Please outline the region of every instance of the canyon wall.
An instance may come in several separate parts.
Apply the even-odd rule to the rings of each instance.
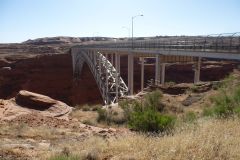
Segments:
[[[11,70],[0,70],[0,98],[8,99],[15,96],[18,91],[22,89],[46,95],[51,97],[65,102],[70,105],[90,103],[91,104],[98,103],[102,103],[101,97],[94,79],[87,65],[84,65],[82,74],[80,80],[74,81],[72,74],[72,65],[71,58],[70,54],[57,54],[53,55],[45,55],[27,59],[15,62],[11,64]]]

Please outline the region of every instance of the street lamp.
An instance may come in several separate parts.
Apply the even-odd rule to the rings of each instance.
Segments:
[[[132,49],[134,49],[133,43],[134,45],[133,40],[133,22],[136,17],[144,16],[142,14],[141,15],[137,15],[132,17]]]

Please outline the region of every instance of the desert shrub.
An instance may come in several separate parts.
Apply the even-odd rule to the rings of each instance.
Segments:
[[[124,112],[124,110],[122,108],[118,107],[114,106],[116,107],[111,107],[104,109],[100,108],[97,110],[98,114],[98,118],[97,121],[100,122],[102,121],[107,123],[108,124],[114,123],[115,124],[122,124],[126,122],[126,118]]]
[[[234,109],[234,112],[236,116],[240,118],[240,107],[238,107]]]
[[[129,120],[132,112],[137,109],[139,109],[141,105],[140,102],[139,102],[135,100],[123,100],[119,102],[119,106],[123,109],[124,113],[125,116],[127,120]]]
[[[98,116],[97,120],[98,122],[103,121],[107,120],[106,119],[106,110],[101,108],[98,108],[97,111],[98,112]]]
[[[91,107],[92,112],[93,111],[96,111],[100,108],[102,107],[99,105],[95,105]]]
[[[237,87],[235,91],[234,92],[233,96],[233,100],[235,104],[235,105],[240,107],[240,87]]]
[[[144,102],[144,107],[151,108],[154,110],[161,111],[163,110],[164,106],[161,102],[162,94],[162,93],[158,90],[155,91],[148,94],[144,97],[145,101]]]
[[[173,127],[175,120],[175,118],[171,116],[161,114],[155,110],[151,109],[152,108],[148,108],[143,111],[134,111],[130,117],[129,123],[128,123],[131,129],[138,131],[149,132],[162,132],[170,129]]]
[[[175,117],[168,115],[161,114],[159,111],[162,111],[164,107],[161,102],[162,93],[158,90],[155,91],[150,93],[144,96],[144,98],[142,101],[132,100],[126,100],[122,102],[120,102],[120,106],[123,108],[125,116],[128,122],[129,127],[134,130],[138,131],[147,132],[162,132],[170,129],[174,126],[175,118]]]
[[[90,111],[90,109],[91,109],[89,105],[85,105],[82,107],[82,111]]]
[[[230,87],[228,86],[231,85],[235,78],[234,77],[231,73],[229,76],[228,76],[222,81],[218,84],[218,89],[222,89]]]
[[[199,88],[197,85],[194,85],[190,87],[190,91],[193,92],[198,92]]]
[[[132,113],[135,112],[139,111],[143,111],[148,108],[149,108],[153,110],[160,111],[160,112],[164,109],[164,105],[161,102],[162,94],[159,90],[155,90],[157,91],[154,91],[145,95],[143,100],[140,101],[136,100],[123,100],[119,102],[119,106],[124,110],[125,117],[129,120]]]
[[[230,99],[227,95],[222,95],[218,96],[212,99],[213,103],[214,103],[213,107],[209,108],[205,108],[203,112],[203,115],[206,116],[214,116],[223,118],[230,117],[228,116],[233,115],[233,110],[234,108]]]
[[[211,108],[206,108],[203,113],[204,116],[214,116],[218,117],[225,118],[232,116],[235,114],[239,115],[240,111],[240,87],[236,87],[236,88],[230,91],[226,91],[225,89],[220,89],[220,94],[216,95],[218,96],[211,97],[211,99],[210,99],[213,103],[213,107]]]

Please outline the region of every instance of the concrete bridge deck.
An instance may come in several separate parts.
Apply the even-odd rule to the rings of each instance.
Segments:
[[[239,33],[235,33],[226,36],[221,34],[217,36],[209,37],[211,36],[183,37],[176,37],[160,38],[145,40],[121,41],[111,42],[100,42],[92,44],[85,44],[72,47],[73,69],[75,77],[80,75],[83,63],[87,63],[91,70],[94,76],[105,103],[108,104],[117,102],[119,97],[129,94],[133,94],[134,57],[140,57],[141,69],[141,87],[143,90],[144,74],[145,57],[151,57],[155,59],[155,84],[159,83],[164,84],[165,76],[165,68],[168,63],[194,62],[194,83],[198,83],[200,79],[201,59],[206,58],[240,60],[240,37]],[[120,58],[123,54],[128,56],[128,86],[122,79],[120,73]]]

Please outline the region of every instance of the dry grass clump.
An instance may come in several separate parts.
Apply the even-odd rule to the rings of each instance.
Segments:
[[[38,139],[42,139],[42,138],[51,140],[56,139],[60,138],[58,137],[63,137],[69,135],[74,135],[74,132],[69,132],[69,129],[63,129],[46,126],[31,127],[26,124],[22,123],[11,124],[5,123],[7,124],[0,125],[0,135],[4,136],[8,136],[12,138],[16,137],[21,138],[29,138]]]
[[[239,146],[240,142],[240,123],[239,119],[230,119],[226,120],[214,119],[201,119],[194,125],[184,126],[184,128],[177,128],[174,135],[153,136],[148,136],[145,134],[129,134],[121,136],[116,138],[104,139],[100,137],[94,137],[87,139],[80,144],[76,143],[66,144],[72,152],[74,150],[74,154],[78,154],[82,156],[90,154],[93,150],[97,150],[98,155],[96,156],[102,159],[109,157],[114,160],[127,159],[138,159],[142,160],[151,159],[159,159],[163,160],[176,159],[180,160],[193,159],[217,160],[234,159],[240,159],[240,150]]]
[[[90,105],[87,104],[83,105],[78,105],[73,108],[76,110],[89,111],[97,111],[97,109],[103,107],[100,105]]]
[[[121,108],[116,106],[114,107],[110,107],[102,109],[98,109],[98,119],[97,117],[98,122],[102,122],[100,121],[107,123],[109,126],[111,123],[116,124],[122,124],[126,122],[126,117],[124,113],[124,110]]]
[[[69,116],[71,117],[69,118],[71,118],[86,124],[96,125],[97,122],[96,122],[98,115],[98,113],[94,111],[84,111],[80,109],[76,109],[72,111]]]

